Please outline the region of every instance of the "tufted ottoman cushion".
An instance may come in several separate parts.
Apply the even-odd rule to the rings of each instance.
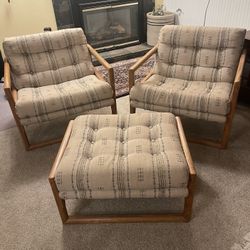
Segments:
[[[186,197],[188,194],[188,181],[189,175],[188,166],[180,140],[175,116],[170,113],[140,113],[142,114],[118,115],[86,115],[77,117],[73,122],[71,133],[66,147],[59,164],[56,170],[55,179],[60,198],[65,199],[73,199],[77,198],[90,199],[125,198],[159,198]]]

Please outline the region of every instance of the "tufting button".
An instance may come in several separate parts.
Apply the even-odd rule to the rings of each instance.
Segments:
[[[91,141],[91,144],[94,144],[94,141]]]
[[[33,75],[35,73],[32,71],[30,71],[30,74]]]

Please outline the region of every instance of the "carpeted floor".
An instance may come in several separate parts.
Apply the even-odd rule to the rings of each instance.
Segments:
[[[0,188],[1,192],[0,199],[0,249],[123,249],[181,249],[186,250],[190,249],[205,250],[247,249],[247,245],[250,241],[250,196],[249,192],[250,186],[250,108],[239,106],[235,117],[230,144],[228,150],[220,150],[198,145],[190,144],[190,148],[197,171],[198,177],[193,212],[193,217],[190,223],[184,224],[173,223],[123,224],[73,225],[62,225],[48,181],[48,174],[59,146],[55,145],[29,152],[25,151],[16,127],[0,131]],[[169,206],[169,202],[165,200],[137,200],[118,202],[108,201],[104,202],[98,201],[89,201],[82,204],[86,211],[97,212],[109,212],[113,210],[135,211],[142,210],[159,210]],[[127,97],[118,98],[118,113],[127,113],[129,109]],[[186,132],[190,132],[189,128],[198,133],[200,129],[208,126],[198,125],[195,121],[189,120],[185,126]],[[49,127],[51,135],[61,125]],[[206,132],[215,133],[214,128]],[[79,209],[79,207],[74,208],[74,204],[71,204],[72,209]],[[43,136],[41,132],[39,136]]]

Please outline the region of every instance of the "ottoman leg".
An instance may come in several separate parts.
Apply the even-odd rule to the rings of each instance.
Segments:
[[[50,178],[49,180],[52,190],[54,196],[58,209],[61,219],[64,224],[66,223],[69,217],[68,214],[67,209],[65,204],[65,200],[61,199],[59,196],[59,192],[56,185],[55,180],[54,178]]]
[[[188,195],[185,199],[184,203],[184,207],[183,216],[185,221],[188,222],[190,221],[192,214],[193,197],[194,190],[195,184],[195,176],[190,174],[189,177],[188,189],[189,193]]]

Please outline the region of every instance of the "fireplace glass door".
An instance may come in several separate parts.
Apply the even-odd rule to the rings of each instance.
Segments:
[[[89,43],[96,48],[106,47],[131,43],[131,44],[135,43],[139,41],[138,26],[138,1],[133,2],[122,4],[113,4],[82,9],[82,15],[83,27]]]

